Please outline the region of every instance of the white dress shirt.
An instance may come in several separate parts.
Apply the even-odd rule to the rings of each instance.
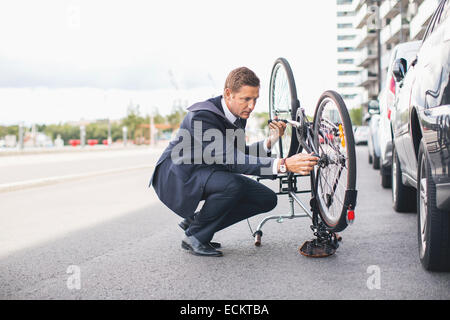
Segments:
[[[222,96],[221,103],[222,107],[224,111],[224,113],[226,117],[230,122],[234,124],[234,123],[237,119],[237,118],[229,109],[223,97]],[[273,163],[272,170],[273,174],[276,175],[278,174],[278,164],[279,158],[275,159]],[[269,138],[267,138],[264,140],[263,147],[266,153],[270,152],[269,151],[269,149],[267,147],[267,143]]]

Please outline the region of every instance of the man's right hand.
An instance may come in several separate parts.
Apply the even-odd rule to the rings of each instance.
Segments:
[[[317,156],[313,156],[313,153],[309,154],[298,153],[286,159],[285,163],[287,171],[304,175],[308,175],[314,168],[315,165],[317,165],[319,159]]]

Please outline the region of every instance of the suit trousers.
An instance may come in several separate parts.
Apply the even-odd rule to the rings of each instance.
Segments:
[[[186,231],[187,236],[193,235],[202,243],[210,242],[216,232],[252,216],[272,210],[277,204],[277,196],[275,192],[262,184],[254,180],[243,175],[226,171],[215,171],[211,175],[205,185],[202,198],[205,202],[201,210],[196,214],[193,222]]]

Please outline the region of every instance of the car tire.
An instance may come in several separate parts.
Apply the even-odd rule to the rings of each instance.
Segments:
[[[398,157],[396,153],[395,147],[393,147],[393,156],[391,170],[391,176],[392,196],[393,208],[398,212],[416,212],[416,201],[410,201],[416,198],[416,191],[414,188],[406,186],[402,183],[402,176],[400,164]]]
[[[437,208],[436,203],[436,187],[431,174],[431,168],[429,164],[428,155],[424,141],[422,139],[419,150],[418,162],[417,201],[417,209],[418,213],[417,224],[418,243],[420,260],[424,268],[431,271],[450,271],[450,212],[446,212]]]
[[[372,164],[373,163],[373,159],[371,153],[370,155],[370,150],[369,153],[368,160],[369,164]]]
[[[378,157],[375,153],[373,156],[373,163],[372,165],[373,169],[377,169],[376,170],[380,169],[380,157]]]
[[[387,174],[383,174],[383,170],[381,170],[381,186],[384,188],[389,188],[391,187],[392,179],[391,175]]]

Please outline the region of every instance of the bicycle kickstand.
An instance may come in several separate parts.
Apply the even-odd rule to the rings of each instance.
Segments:
[[[342,237],[336,233],[329,231],[326,227],[323,222],[319,220],[318,209],[314,199],[311,199],[311,205],[313,213],[313,225],[310,226],[313,233],[316,238],[312,240],[304,242],[304,243],[299,249],[300,254],[309,257],[326,257],[334,254],[339,246],[339,242],[342,241]]]

